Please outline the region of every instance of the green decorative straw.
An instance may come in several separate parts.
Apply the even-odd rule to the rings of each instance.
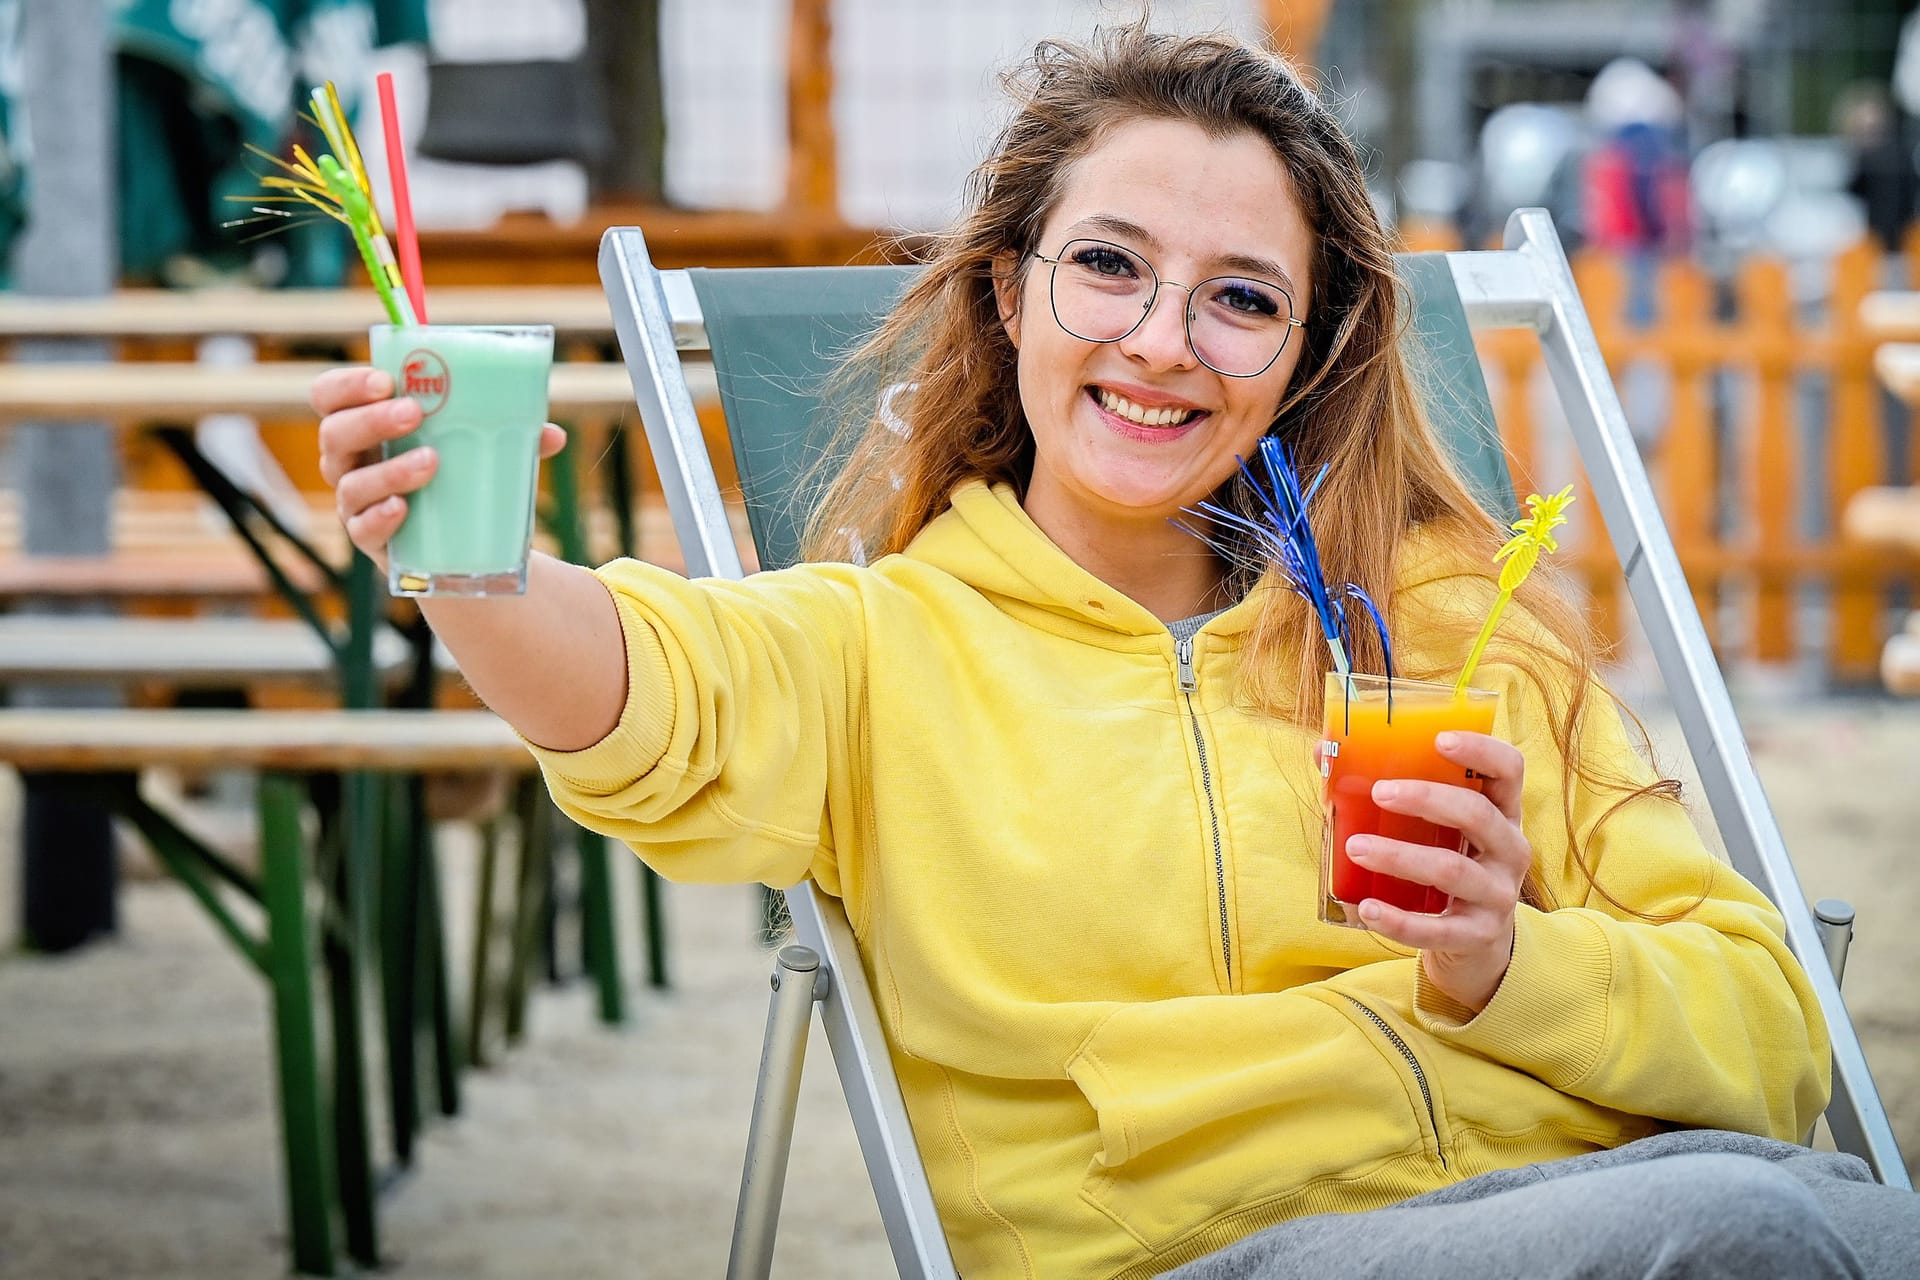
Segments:
[[[332,82],[311,91],[312,122],[331,150],[312,157],[299,145],[293,145],[291,163],[249,144],[249,149],[280,171],[260,178],[266,194],[227,198],[253,202],[254,218],[228,222],[229,227],[265,221],[284,229],[321,214],[347,225],[370,279],[390,320],[396,325],[413,326],[418,320],[403,287],[402,275],[372,199],[371,184],[358,147]]]
[[[395,288],[393,276],[397,274],[397,265],[392,264],[390,248],[384,261],[377,245],[384,244],[384,237],[375,237],[372,206],[353,178],[331,154],[322,153],[315,161],[328,189],[345,214],[344,220],[351,233],[376,292],[392,323],[399,326],[413,326],[416,322],[410,303],[403,291]]]
[[[1542,553],[1553,553],[1559,549],[1551,530],[1567,522],[1563,512],[1573,501],[1573,489],[1571,485],[1546,499],[1537,494],[1528,495],[1526,502],[1529,514],[1510,525],[1516,535],[1503,545],[1494,556],[1495,564],[1504,561],[1499,578],[1499,593],[1454,686],[1455,697],[1463,695],[1501,617],[1514,593],[1535,568]]]

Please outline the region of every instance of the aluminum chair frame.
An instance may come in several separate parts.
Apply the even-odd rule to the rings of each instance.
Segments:
[[[1448,261],[1472,328],[1526,328],[1536,334],[1632,597],[1735,869],[1761,887],[1785,918],[1788,944],[1805,966],[1831,1030],[1834,1089],[1826,1115],[1837,1148],[1864,1157],[1881,1183],[1912,1187],[1838,987],[1853,919],[1847,904],[1827,900],[1810,910],[1748,751],[1726,687],[1552,221],[1544,210],[1526,208],[1510,216],[1502,250],[1449,252]],[[807,1007],[817,1002],[900,1275],[956,1278],[850,926],[840,905],[807,883],[785,892],[798,943],[780,953],[728,1276],[764,1278],[769,1272],[808,1026]],[[698,299],[686,272],[655,269],[639,228],[614,227],[602,239],[599,264],[624,357],[690,577],[742,578],[743,566],[678,355],[710,350]]]

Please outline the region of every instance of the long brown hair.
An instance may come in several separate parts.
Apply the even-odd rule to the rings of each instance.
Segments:
[[[807,527],[806,558],[824,560],[898,552],[947,507],[955,486],[972,479],[1006,483],[1024,495],[1035,448],[1018,392],[1015,348],[998,317],[995,272],[1024,269],[1073,165],[1117,125],[1144,119],[1186,121],[1219,138],[1251,133],[1266,140],[1287,170],[1317,244],[1310,268],[1315,304],[1298,367],[1270,431],[1286,439],[1304,473],[1329,468],[1315,505],[1315,534],[1329,581],[1357,583],[1409,634],[1418,629],[1425,658],[1399,668],[1406,676],[1451,678],[1478,619],[1397,615],[1396,554],[1411,530],[1420,529],[1466,571],[1492,578],[1492,555],[1507,533],[1477,502],[1430,425],[1401,341],[1408,312],[1392,249],[1365,186],[1362,162],[1334,116],[1282,58],[1230,36],[1156,34],[1144,20],[1098,32],[1087,46],[1049,40],[1004,78],[1019,106],[968,181],[963,216],[932,243],[925,269],[878,332],[851,356],[837,385],[852,408],[842,442],[815,468],[822,484]],[[1569,848],[1592,883],[1573,813],[1578,781],[1622,796],[1607,814],[1644,795],[1679,798],[1674,780],[1640,786],[1578,750],[1595,658],[1595,641],[1552,574],[1543,570],[1523,587],[1516,600],[1552,641],[1547,645],[1506,643],[1488,656],[1524,671],[1554,709],[1552,735],[1567,765],[1563,807]],[[1306,726],[1316,721],[1328,658],[1305,603],[1273,579],[1241,568],[1234,586],[1263,600],[1242,664],[1241,695],[1259,711]],[[1370,628],[1354,628],[1354,669],[1380,671],[1384,655]],[[1524,893],[1537,906],[1553,905],[1536,865]],[[1230,479],[1214,500],[1245,507],[1245,488]],[[890,387],[874,414],[875,388]]]

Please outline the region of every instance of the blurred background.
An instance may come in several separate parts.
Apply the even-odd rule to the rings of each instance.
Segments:
[[[678,565],[598,291],[595,248],[608,225],[640,225],[661,267],[908,261],[956,212],[963,182],[1007,112],[997,73],[1042,39],[1133,17],[1135,4],[1055,0],[0,0],[0,682],[14,707],[338,706],[338,675],[301,667],[189,680],[142,651],[160,631],[111,631],[107,657],[79,674],[50,618],[298,627],[298,607],[233,530],[232,503],[250,501],[332,564],[347,558],[317,467],[305,380],[326,363],[362,359],[375,308],[350,242],[324,219],[287,229],[248,211],[271,158],[314,136],[297,114],[312,86],[334,80],[374,175],[387,170],[374,78],[392,74],[430,298],[471,293],[502,320],[565,316],[559,356],[576,374],[561,521],[543,520],[543,546],[593,562],[624,552]],[[1408,251],[1496,247],[1513,209],[1545,206],[1559,229],[1808,896],[1849,898],[1862,912],[1847,994],[1910,1164],[1920,1166],[1920,1006],[1905,979],[1920,963],[1913,831],[1920,830],[1919,454],[1909,406],[1920,397],[1920,13],[1902,0],[1158,0],[1156,26],[1232,30],[1292,56],[1362,147],[1377,208]],[[418,1146],[376,1124],[382,1266],[417,1276],[714,1274],[722,1269],[764,1011],[766,962],[755,889],[659,888],[619,854],[604,884],[593,852],[547,814],[538,921],[493,896],[498,832],[526,877],[536,848],[498,781],[480,794],[422,804],[443,985],[473,1066],[455,1119],[417,1115]],[[0,1276],[255,1276],[286,1271],[289,1245],[266,999],[141,830],[33,775],[0,768]],[[1664,766],[1689,767],[1530,335],[1483,334],[1479,351],[1519,490],[1582,489],[1561,558],[1608,645],[1612,683],[1649,718]],[[784,1275],[882,1275],[887,1257],[843,1107],[815,1053],[781,1240]],[[253,782],[232,770],[142,769],[141,794],[241,870],[259,865]],[[615,920],[656,922],[654,951],[622,925],[613,1009],[581,923],[595,893],[612,895]],[[497,983],[480,936],[526,928],[543,941]],[[418,706],[472,708],[457,680],[444,680],[413,695]],[[510,1027],[485,1032],[481,1011],[520,982]],[[726,433],[709,376],[693,385],[712,440]],[[384,621],[419,644],[417,618],[396,601]]]

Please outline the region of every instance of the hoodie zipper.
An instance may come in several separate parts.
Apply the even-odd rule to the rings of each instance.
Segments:
[[[1210,823],[1217,894],[1222,955],[1229,990],[1232,986],[1232,950],[1224,871],[1224,854],[1205,741],[1193,702],[1193,694],[1197,689],[1197,679],[1193,663],[1194,641],[1189,638],[1176,638],[1175,648],[1178,667],[1178,688],[1185,701],[1198,756]]]
[[[1383,1017],[1360,1001],[1343,992],[1342,996],[1355,1006],[1385,1037],[1401,1055],[1410,1068],[1424,1100],[1430,1126],[1435,1137],[1436,1151],[1443,1169],[1449,1168],[1437,1121],[1437,1116],[1428,1079],[1420,1063],[1410,1047]]]

